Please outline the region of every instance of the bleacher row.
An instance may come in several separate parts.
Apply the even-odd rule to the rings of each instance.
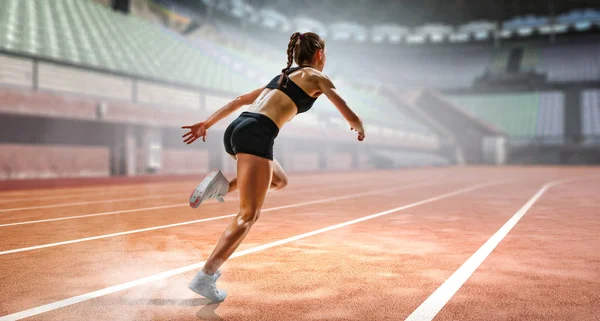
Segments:
[[[582,133],[588,140],[593,141],[600,141],[600,90],[592,90],[584,92],[582,102]]]
[[[365,53],[339,50],[336,56],[340,60],[339,65],[350,66],[345,68],[338,68],[333,71],[346,78],[353,79],[358,79],[362,82],[371,83],[379,82],[396,85],[405,88],[451,88],[470,87],[474,79],[484,73],[486,67],[489,63],[491,58],[491,50],[479,48],[473,48],[462,52],[454,50],[417,51],[411,50],[369,51]],[[330,52],[336,52],[336,48],[330,48]]]
[[[285,63],[285,56],[283,51],[280,61],[271,60],[212,41],[206,38],[191,42],[178,35],[139,18],[119,14],[89,0],[56,0],[52,1],[38,0],[25,1],[15,0],[0,0],[0,49],[8,52],[37,57],[149,79],[155,79],[195,87],[201,87],[233,95],[243,93],[262,85],[279,72]],[[430,134],[426,128],[404,115],[395,107],[393,102],[371,90],[367,90],[347,84],[342,91],[356,111],[369,123],[376,123],[378,127],[391,127],[401,135],[407,132],[416,132],[426,136]],[[331,104],[324,98],[319,100],[316,116],[299,117],[299,122],[307,126],[319,126],[328,120],[331,111],[335,111]],[[145,94],[144,102],[161,101],[160,97]],[[247,66],[252,66],[256,69],[250,72]],[[89,93],[100,94],[91,88]],[[124,84],[124,88],[130,88],[130,84]],[[145,92],[160,92],[153,89]],[[190,102],[196,100],[190,95]]]
[[[34,57],[38,57],[150,79],[162,80],[236,94],[250,90],[262,85],[281,70],[285,63],[284,49],[276,58],[272,46],[259,55],[257,48],[248,50],[199,34],[192,42],[142,19],[115,13],[96,3],[86,0],[0,0],[0,50]],[[401,112],[395,103],[376,90],[338,79],[356,79],[367,80],[371,77],[379,82],[400,84],[404,87],[454,87],[469,86],[473,79],[491,65],[503,69],[507,60],[507,50],[495,51],[476,46],[466,46],[461,49],[445,48],[428,52],[412,50],[373,50],[367,57],[373,64],[369,74],[358,62],[365,60],[358,51],[341,50],[344,54],[336,54],[335,47],[329,49],[329,54],[335,56],[331,68],[340,92],[357,112],[370,124],[368,131],[399,137],[415,133],[424,137],[430,135],[428,129]],[[452,98],[459,106],[506,131],[515,138],[547,137],[561,137],[564,132],[564,97],[559,93],[548,92],[515,95],[457,96]],[[522,67],[548,71],[549,79],[554,81],[600,79],[600,44],[572,44],[525,48]],[[194,94],[186,98],[183,92],[165,92],[149,83],[140,82],[135,89],[139,101],[144,103],[178,101],[182,106],[195,107],[199,99]],[[335,108],[324,98],[317,101],[315,113],[299,116],[297,123],[310,127],[317,127],[326,124],[345,129],[346,125],[336,114]],[[589,136],[599,135],[598,92],[586,92],[583,99],[582,114],[583,134]],[[60,83],[50,65],[40,64],[40,85],[50,89],[63,90],[66,84]],[[129,92],[86,87],[83,93],[96,95],[107,91],[116,98],[132,96]],[[229,30],[224,32],[227,38],[244,37]],[[392,61],[392,66],[378,65],[376,61]],[[0,68],[0,79],[11,76]],[[105,84],[113,83],[115,79],[108,77]],[[205,106],[212,112],[216,106]],[[351,67],[336,68],[336,64]],[[161,99],[161,94],[170,99]]]
[[[372,75],[384,76],[371,81],[396,83],[404,87],[466,87],[489,66],[499,69],[507,68],[509,47],[496,51],[475,46],[468,46],[459,51],[448,49],[441,49],[425,53],[406,52],[396,57],[393,52],[384,58],[378,60],[395,62],[394,67],[373,65]],[[539,94],[475,96],[455,100],[468,111],[502,129],[515,139],[541,139],[549,143],[560,143],[564,134],[564,96],[557,92],[539,93]],[[523,58],[521,64],[521,70],[531,70],[546,71],[551,81],[564,81],[600,79],[597,69],[600,55],[591,50],[600,46],[587,44],[565,46],[566,50],[561,51],[562,46],[550,46],[541,49],[534,46],[524,46]],[[220,48],[214,52],[230,52],[237,60],[245,65],[278,72],[282,64],[277,59],[268,59],[273,50],[266,50],[269,54],[252,54],[257,48],[245,51],[241,49],[233,50],[228,45],[213,41],[208,41],[200,35],[202,45]],[[364,104],[371,108],[361,108],[360,97],[352,97],[353,90],[344,91],[343,88],[353,88],[344,84],[339,91],[350,99],[360,111],[374,115],[378,110],[374,105],[382,105],[377,100],[380,95],[365,95],[363,90],[362,98],[369,98]],[[345,54],[335,55],[335,48],[328,51],[334,54],[339,65],[352,66],[363,59],[360,54],[340,47]],[[369,76],[362,67],[338,69],[333,64],[334,74],[339,77],[351,79],[361,76],[364,82]],[[244,33],[237,34],[229,27],[221,25],[220,30],[227,38],[251,46]],[[590,123],[588,116],[592,107],[584,98],[582,124]],[[415,122],[408,121],[401,126],[418,132],[423,129]],[[589,136],[594,131],[586,129],[595,125],[584,125],[583,135]],[[384,120],[392,108],[385,108],[387,114],[382,114],[380,120]],[[394,116],[394,120],[402,121],[402,115]],[[567,58],[571,56],[578,58],[572,62]],[[321,110],[333,110],[324,105]],[[265,44],[265,48],[272,49],[269,45]]]
[[[571,81],[579,81],[600,80],[600,44],[577,44],[566,46],[555,46],[542,48],[540,56],[540,61],[536,69],[538,71],[547,72],[549,81],[558,81],[562,82]]]
[[[214,60],[180,41],[174,41],[172,33],[139,18],[119,14],[89,0],[58,0],[54,1],[36,0],[0,0],[0,49],[7,51],[69,63],[84,67],[88,67],[196,86],[241,91],[253,88],[251,82],[230,70],[226,65],[217,63]]]
[[[539,107],[539,95],[526,93],[525,94],[472,96],[453,96],[451,99],[460,107],[506,132],[514,137],[531,137],[536,135],[537,119]]]
[[[539,93],[495,94],[491,95],[465,96],[450,96],[451,101],[468,112],[506,132],[514,139],[543,139],[547,142],[553,142],[560,143],[564,134],[565,112],[564,94],[557,92],[541,92]],[[598,140],[600,136],[600,90],[588,90],[583,92],[581,99],[582,103],[581,122],[581,133],[584,138]]]
[[[406,131],[427,134],[427,128],[403,114],[395,107],[393,102],[373,89],[362,88],[351,83],[336,81],[336,85],[341,95],[350,103],[352,108],[367,121]],[[191,41],[197,46],[207,53],[232,65],[234,69],[247,68],[252,68],[252,75],[264,82],[268,81],[274,76],[278,74],[285,65],[284,53],[278,56],[282,59],[270,59],[263,55],[254,54],[251,50],[242,51],[234,46],[215,41],[207,36],[202,37],[197,36]],[[317,118],[339,118],[335,109],[326,98],[317,100],[314,111],[321,116]],[[315,117],[301,115],[304,117],[298,117],[299,121],[305,121],[309,126],[318,124]]]
[[[533,70],[547,74],[549,82],[562,82],[600,80],[600,40],[595,36],[582,43],[571,43],[559,42],[555,44],[507,43],[496,49],[486,45],[469,44],[469,45],[428,48],[410,48],[398,46],[384,46],[348,44],[332,42],[328,44],[331,65],[327,67],[328,71],[347,79],[351,79],[366,83],[383,82],[409,88],[427,87],[441,89],[470,87],[476,78],[489,70],[506,70],[510,49],[517,47],[524,49],[521,65],[521,71],[529,71]],[[259,42],[262,47],[269,48],[269,52],[273,52],[273,41],[268,37],[259,34],[255,35],[241,29],[236,30],[218,23],[219,32],[228,38],[232,38],[241,43],[246,42],[248,47],[257,47],[243,40],[262,38]],[[277,37],[277,43],[285,43],[285,37]],[[336,66],[345,66],[337,69]]]
[[[483,47],[478,48],[469,47],[465,48],[454,48],[450,50],[438,48],[430,51],[420,50],[395,50],[385,53],[373,53],[368,55],[371,65],[371,80],[378,79],[387,83],[396,84],[403,87],[423,87],[443,89],[471,87],[478,76],[484,74],[486,70],[505,70],[508,60],[509,48],[495,50]],[[520,66],[521,71],[533,71],[547,74],[549,82],[596,81],[600,81],[600,43],[587,43],[585,44],[562,44],[537,46],[529,45],[522,45],[524,51]],[[346,77],[365,80],[364,70],[360,68],[351,68],[338,71]],[[352,61],[363,61],[366,54],[345,52],[340,58],[344,59],[344,65],[349,66],[353,65]],[[377,64],[378,61],[392,62],[385,65]]]

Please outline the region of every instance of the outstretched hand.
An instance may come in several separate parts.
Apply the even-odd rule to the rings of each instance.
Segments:
[[[189,132],[188,132],[181,137],[184,138],[184,142],[187,144],[191,144],[192,143],[200,137],[202,137],[203,142],[207,141],[206,140],[207,130],[205,122],[200,122],[190,126],[183,126],[180,128],[185,129],[189,129]]]
[[[352,126],[350,129],[358,132],[358,139],[359,141],[363,141],[365,137],[365,135],[364,130],[360,129],[362,130],[354,129]]]

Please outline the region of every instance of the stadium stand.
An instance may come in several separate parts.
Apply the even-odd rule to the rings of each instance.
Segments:
[[[440,47],[433,50],[425,48],[400,48],[396,46],[387,46],[381,47],[377,45],[357,46],[356,44],[330,40],[326,38],[329,58],[326,72],[335,76],[358,83],[372,85],[387,83],[405,87],[416,88],[424,87],[433,88],[443,88],[470,87],[475,78],[483,73],[490,62],[493,49],[485,46],[476,45],[461,47],[461,49]],[[279,51],[274,47],[273,43],[285,44],[289,35],[273,38],[278,42],[273,41],[269,42],[270,37],[255,28],[247,30],[241,29],[235,29],[222,23],[216,23],[215,25],[221,37],[236,43],[243,44],[248,50],[238,53],[238,57],[252,57],[249,65],[256,65],[258,61],[267,61],[260,65],[267,70],[279,71],[285,65],[285,60],[281,53],[286,49],[283,45]],[[261,58],[251,52],[263,51]],[[195,41],[207,42],[204,37]],[[357,60],[368,64],[357,64]],[[246,39],[255,39],[251,43]],[[388,63],[382,65],[383,60]]]
[[[600,141],[600,90],[589,90],[583,92],[582,103],[581,124],[582,122],[582,133],[585,139],[589,141]]]
[[[245,67],[251,68],[254,72],[259,73],[258,77],[267,80],[274,75],[278,74],[285,65],[285,57],[283,49],[277,54],[272,45],[262,44],[263,54],[256,54],[258,48],[253,47],[228,28],[224,27],[219,38],[208,36],[202,33],[195,34],[191,41],[205,52],[211,55],[219,55],[222,59],[240,64]],[[363,86],[356,85],[349,81],[337,82],[339,78],[347,79],[343,74],[337,73],[336,82],[339,91],[351,104],[357,113],[364,116],[365,121],[382,126],[394,128],[400,132],[410,132],[419,133],[426,136],[431,134],[428,129],[401,112],[396,103],[378,93],[377,89],[369,89]],[[322,118],[327,118],[332,114],[337,114],[336,110],[327,99],[321,99],[316,102],[315,114],[297,116],[298,122],[310,127],[318,127]],[[332,124],[339,124],[339,121]]]
[[[494,72],[498,72],[505,71],[508,63],[508,60],[510,51],[507,49],[503,49],[499,50],[495,50],[493,54],[492,53],[492,58],[490,63],[487,69]]]
[[[534,94],[526,93],[521,94],[478,95],[472,96],[450,96],[451,100],[458,106],[462,108],[466,111],[496,126],[507,133],[512,137],[519,138],[531,138],[535,136],[539,101],[539,96]]]
[[[35,1],[2,0],[2,7],[6,9],[0,12],[0,49],[11,52],[38,57],[71,64],[164,81],[237,93],[249,90],[254,87],[251,81],[235,72],[228,66],[204,54],[183,41],[179,41],[174,33],[142,19],[112,12],[101,5],[90,1],[67,0],[55,1]]]
[[[338,30],[338,24],[323,21],[328,31],[326,36],[331,53],[344,52],[334,59],[342,68],[328,66],[328,71],[359,82],[372,84],[381,81],[411,88],[425,87],[441,89],[470,87],[474,79],[487,71],[506,70],[510,49],[514,47],[523,47],[523,55],[520,64],[520,71],[536,70],[549,72],[550,81],[595,80],[600,79],[598,68],[598,45],[572,45],[561,40],[552,45],[530,43],[523,39],[541,34],[548,34],[551,29],[563,34],[569,28],[583,31],[600,21],[600,12],[592,8],[583,10],[575,10],[558,15],[555,25],[549,17],[533,15],[518,16],[503,22],[503,26],[500,32],[503,44],[500,48],[493,48],[489,42],[466,45],[429,47],[429,41],[424,42],[425,46],[420,48],[418,44],[406,40],[414,37],[428,26],[415,27],[410,30],[399,26],[395,27],[408,31],[399,41],[387,39],[382,43],[373,39],[359,40],[359,31],[353,29],[351,24],[346,24],[348,29]],[[264,50],[271,51],[265,44],[272,43],[285,43],[293,26],[270,25],[261,20],[267,17],[257,17],[257,21],[241,22],[238,15],[228,23],[219,22],[217,18],[215,23],[220,33],[239,42],[249,42],[244,39],[254,39],[249,45],[260,51]],[[324,12],[329,9],[319,5],[303,5],[302,9],[314,13],[315,20]],[[369,57],[368,71],[358,68],[347,68],[357,61],[364,61],[364,57]],[[458,30],[468,30],[475,33],[465,41],[474,43],[473,39],[482,39],[476,34],[481,29],[462,28]],[[291,8],[274,5],[289,14]],[[372,4],[368,10],[382,10]],[[402,49],[389,43],[402,43]],[[587,64],[593,64],[592,69],[584,70]],[[341,32],[347,35],[342,38],[335,36]],[[214,5],[219,11],[227,9]],[[164,0],[160,3],[172,3],[172,1]],[[231,27],[237,23],[243,27]],[[473,22],[462,27],[466,27],[477,23]],[[375,25],[372,29],[377,30],[380,26]],[[485,32],[491,32],[488,25]],[[572,60],[564,58],[577,57]],[[206,6],[214,6],[207,2]],[[448,41],[451,36],[443,40]]]
[[[539,101],[539,108],[536,132],[536,136],[544,140],[548,143],[559,143],[563,141],[564,131],[564,117],[565,119],[564,95],[559,92],[545,92],[540,94]]]
[[[539,62],[539,49],[537,46],[531,45],[526,45],[528,46],[524,46],[523,55],[521,62],[520,69],[520,71],[530,71],[535,70],[535,69]]]
[[[285,66],[285,50],[290,32],[266,28],[259,23],[226,23],[216,18],[203,24],[194,32],[179,34],[185,23],[179,29],[139,17],[121,14],[91,0],[0,0],[0,85],[0,95],[6,98],[0,108],[10,114],[60,118],[79,118],[83,120],[148,124],[172,125],[192,114],[203,115],[220,107],[235,95],[262,86]],[[504,131],[514,140],[531,140],[560,144],[565,138],[566,105],[562,82],[571,82],[600,80],[600,45],[596,42],[560,38],[553,44],[539,40],[505,38],[498,48],[488,37],[486,41],[456,44],[409,43],[402,41],[390,44],[391,38],[377,44],[367,39],[359,40],[355,35],[339,38],[331,32],[326,36],[329,58],[325,72],[333,79],[342,95],[366,123],[367,130],[378,143],[402,146],[437,146],[437,136],[426,126],[417,121],[419,115],[405,111],[408,104],[381,89],[404,90],[425,88],[450,95],[457,106]],[[502,89],[495,93],[477,93],[478,87],[472,87],[477,78],[489,70],[504,71],[535,71],[547,72],[550,81],[560,84],[544,84],[543,89]],[[347,132],[347,125],[326,98],[318,100],[313,113],[299,115],[288,138],[309,128],[314,138],[324,134],[335,140],[338,134]],[[583,94],[582,119],[584,137],[598,137],[598,95],[594,90]],[[177,162],[178,149],[164,148],[162,173],[176,173],[196,170],[191,164]],[[517,34],[521,28],[543,28],[548,21],[537,19],[515,19],[510,27]],[[152,111],[142,120],[135,114],[150,107]],[[338,161],[348,167],[348,155],[342,155]],[[579,23],[583,16],[574,14],[570,23]],[[576,103],[572,92],[568,94],[569,106]],[[100,104],[107,110],[99,115]],[[334,33],[343,33],[343,24]],[[444,36],[453,30],[447,27]]]
[[[591,44],[553,45],[545,46],[541,51],[540,61],[537,70],[548,74],[548,80],[555,82],[583,81],[590,80],[600,80],[600,45],[596,43]]]
[[[522,56],[519,62],[518,69],[517,71],[528,71],[535,70],[538,63],[539,50],[536,46],[529,44],[520,44],[516,43],[514,44],[506,44],[499,48],[494,50],[492,54],[492,58],[487,70],[491,72],[504,72],[508,71],[509,59],[512,50],[517,49],[522,49]]]
[[[4,22],[0,28],[6,31],[0,47],[5,50],[93,68],[214,89],[235,94],[251,90],[260,85],[258,78],[263,81],[280,71],[285,62],[283,51],[279,60],[264,58],[238,46],[226,45],[226,39],[219,42],[203,37],[195,37],[191,46],[187,39],[138,18],[115,13],[91,1],[77,1],[73,0],[21,2],[17,0],[5,0],[7,9],[0,21]],[[41,69],[40,78],[49,75],[45,79],[69,83],[48,83],[47,89],[73,91],[95,95],[103,95],[107,92],[112,93],[110,98],[127,99],[130,92],[123,92],[123,88],[128,88],[132,85],[124,83],[116,88],[110,85],[119,80],[109,76],[97,76],[90,82],[80,81],[92,77],[84,71],[70,70],[73,76],[59,78],[52,76],[59,72],[64,74],[65,70],[49,65]],[[424,129],[405,117],[388,101],[376,94],[354,89],[345,91],[354,95],[352,101],[356,100],[359,110],[374,114],[373,119],[377,121],[386,121],[390,119],[386,112],[392,112],[408,129]],[[194,95],[172,89],[167,93],[152,85],[141,82],[138,86],[137,91],[143,103],[167,104],[180,98],[177,105],[194,107]],[[88,83],[98,84],[99,81],[106,83],[106,87],[81,87]],[[260,73],[254,79],[249,77],[247,66],[251,66],[254,73]],[[361,108],[365,103],[375,104],[377,108]],[[309,117],[305,117],[306,123],[310,123]],[[29,19],[16,19],[23,16]],[[119,32],[121,28],[128,32]],[[166,101],[160,97],[169,97]]]
[[[542,92],[540,93],[523,93],[457,96],[450,96],[451,100],[466,111],[505,131],[514,139],[537,139],[549,143],[559,143],[563,141],[564,129],[564,95],[559,92]]]
[[[351,51],[344,51],[340,47],[337,51],[343,53],[337,55],[340,60],[340,64],[348,67],[335,71],[339,74],[351,79],[363,79],[369,76],[383,83],[393,84],[407,88],[417,88],[424,87],[441,89],[446,88],[465,88],[471,86],[475,78],[484,72],[491,60],[491,49],[483,47],[469,47],[459,50],[452,48],[438,48],[434,50],[423,48],[408,49],[390,48],[383,50],[377,48]],[[367,71],[363,66],[357,66],[355,61],[363,61],[366,56],[370,64]],[[336,46],[330,50],[335,54]]]
[[[398,108],[397,104],[375,90],[366,89],[344,83],[339,86],[340,94],[347,98],[351,105],[359,115],[364,115],[366,121],[371,121],[383,125],[387,125],[398,130],[409,131],[425,134],[430,133],[428,129],[401,112]],[[331,112],[337,112],[333,106],[328,106],[327,109]],[[324,104],[332,104],[325,100],[322,100]]]
[[[339,41],[328,41],[329,54],[336,59],[330,59],[331,63],[327,68],[329,73],[357,82],[368,84],[375,84],[383,82],[409,88],[418,88],[423,87],[440,89],[461,88],[469,88],[475,79],[486,71],[506,71],[510,50],[514,48],[523,48],[523,53],[519,66],[519,71],[536,71],[548,73],[550,82],[600,80],[599,48],[597,44],[580,44],[561,41],[553,44],[530,42],[520,40],[505,43],[499,48],[494,48],[488,44],[474,44],[442,47],[396,46],[372,44],[359,46],[355,43]],[[276,31],[266,32],[254,27],[247,30],[227,26],[223,23],[216,23],[219,35],[239,43],[243,43],[252,50],[245,51],[240,56],[253,57],[252,65],[262,60],[278,61],[279,52],[272,47],[273,40],[284,44],[287,35]],[[267,55],[255,60],[253,56],[247,53],[265,51]],[[369,57],[367,65],[356,66],[356,61],[365,61],[365,57]],[[271,69],[278,70],[281,63]],[[517,22],[530,20],[516,19]],[[248,42],[251,37],[254,41]]]
[[[62,177],[119,174],[132,175],[150,172],[164,174],[202,173],[216,157],[200,145],[201,151],[185,151],[173,143],[160,149],[160,169],[152,169],[148,160],[151,154],[148,149],[130,147],[140,143],[132,126],[167,126],[180,125],[188,119],[200,117],[222,106],[237,94],[258,88],[285,66],[285,49],[277,50],[259,45],[243,46],[220,34],[205,33],[191,39],[141,18],[112,11],[101,4],[90,0],[23,1],[17,0],[0,0],[0,98],[0,110],[22,123],[33,116],[56,127],[63,120],[91,122],[101,127],[103,135],[114,133],[114,139],[98,140],[91,144],[103,150],[98,152],[84,141],[62,141],[62,136],[45,143],[44,148],[63,151],[74,162],[66,168],[52,163],[63,164],[55,153],[38,154],[48,160],[49,168],[33,163],[15,163],[14,159],[28,158],[39,142],[35,140],[19,141],[21,148],[3,147],[12,158],[4,159],[3,178]],[[387,148],[400,146],[430,150],[437,147],[437,138],[425,127],[402,113],[396,102],[380,94],[377,89],[354,85],[351,81],[344,81],[344,95],[365,121],[372,141]],[[282,136],[288,139],[328,139],[334,141],[348,142],[348,129],[333,106],[324,97],[313,113],[301,115]],[[355,164],[348,153],[328,161],[328,166],[346,168]],[[86,148],[103,161],[99,163],[85,160]],[[234,114],[212,130],[222,131]],[[127,141],[129,148],[118,144],[119,138]],[[359,166],[370,166],[363,159]],[[163,143],[172,140],[163,137]]]

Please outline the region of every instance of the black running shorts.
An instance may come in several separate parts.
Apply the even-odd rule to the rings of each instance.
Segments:
[[[268,117],[262,114],[249,112],[244,112],[228,126],[224,134],[224,143],[226,152],[231,155],[235,155],[238,153],[245,153],[250,154],[271,160],[273,160],[273,151],[274,141],[278,134],[279,129],[275,123]]]

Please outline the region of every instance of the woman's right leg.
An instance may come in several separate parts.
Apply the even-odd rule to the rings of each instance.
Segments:
[[[277,191],[282,189],[287,186],[288,182],[288,177],[286,173],[282,167],[277,161],[278,160],[273,160],[272,165],[273,170],[273,174],[272,181],[270,187],[270,191]],[[232,192],[237,190],[237,177],[235,177],[229,181],[229,186],[228,193]]]

